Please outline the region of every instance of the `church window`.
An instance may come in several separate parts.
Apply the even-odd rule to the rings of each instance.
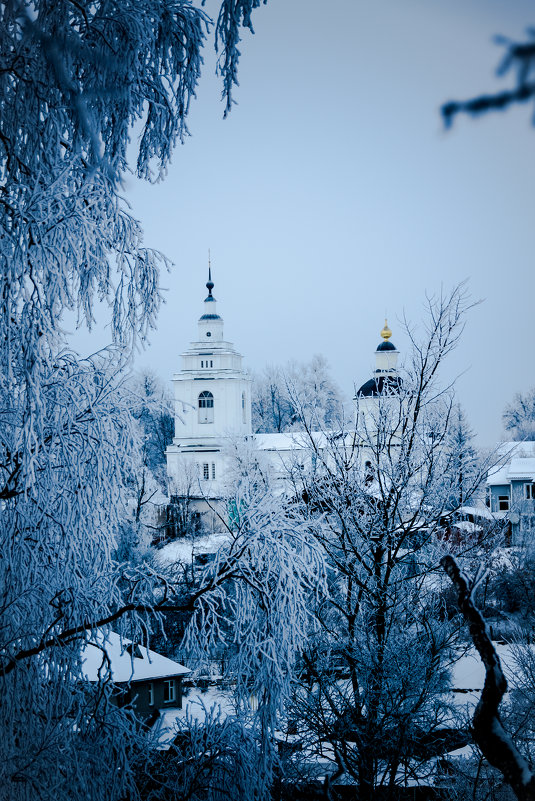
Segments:
[[[212,369],[213,365],[213,360],[210,360],[210,366]]]
[[[198,403],[199,423],[214,423],[214,398],[212,393],[208,391],[202,391],[198,397]]]
[[[246,421],[246,395],[244,391],[242,394],[241,406],[242,404],[242,421],[245,425]]]
[[[209,463],[204,463],[203,466],[203,476],[204,480],[208,480],[209,478]]]
[[[212,463],[212,479],[215,480],[216,476],[216,468],[215,463]]]
[[[204,366],[204,362],[205,361],[201,360],[201,368],[205,367]]]

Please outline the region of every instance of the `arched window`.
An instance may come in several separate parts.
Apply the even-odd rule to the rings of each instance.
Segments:
[[[202,391],[198,397],[198,414],[199,423],[213,423],[214,419],[214,398],[212,393],[208,391]]]
[[[242,398],[241,402],[242,408],[242,423],[244,424],[247,422],[246,417],[246,393],[242,391]]]

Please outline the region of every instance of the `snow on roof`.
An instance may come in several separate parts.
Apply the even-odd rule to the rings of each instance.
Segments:
[[[303,449],[308,447],[307,435],[300,432],[288,432],[286,433],[263,433],[254,435],[255,441],[259,450],[290,451],[290,450]]]
[[[535,480],[535,456],[514,456],[507,464],[489,472],[487,483],[492,486],[505,485],[515,480],[526,480],[531,481]]]
[[[109,676],[111,680],[117,683],[178,676],[190,673],[189,669],[179,663],[142,646],[136,645],[131,649],[134,655],[129,652],[128,647],[133,645],[132,641],[113,632],[107,632],[99,631],[94,639],[97,644],[91,643],[86,644],[82,652],[82,676],[89,681],[98,681],[100,670],[103,676],[107,676],[108,665],[104,657],[103,650],[107,655],[110,663],[109,668]]]
[[[507,442],[501,443],[496,450],[497,455],[501,457],[500,462],[497,466],[489,470],[487,480],[487,484],[494,486],[507,484],[512,480],[519,480],[524,479],[533,480],[535,476],[535,441],[521,441],[519,442]],[[504,465],[503,461],[507,456],[508,458]]]
[[[309,432],[311,433],[296,431],[295,432],[275,433],[260,433],[253,436],[259,450],[276,451],[310,450],[312,439],[316,447],[321,449],[327,447],[330,437],[330,433],[321,431]]]
[[[482,530],[481,526],[469,521],[457,521],[452,525],[456,528],[462,531],[469,533],[476,533]]]
[[[457,514],[461,515],[464,514],[469,514],[473,515],[477,517],[493,520],[494,519],[493,515],[489,509],[484,503],[480,502],[475,505],[469,506],[462,506],[457,510]]]
[[[148,502],[156,506],[164,506],[168,505],[170,501],[167,495],[164,494],[162,490],[159,488],[149,497]]]
[[[517,480],[524,479],[533,480],[535,476],[535,457],[516,457],[511,460],[509,467],[509,474],[510,480]]]
[[[231,692],[212,687],[204,691],[193,689],[183,696],[183,704],[182,709],[174,708],[168,708],[160,711],[160,716],[156,724],[156,734],[159,748],[163,750],[168,748],[182,725],[187,721],[195,721],[201,724],[205,722],[207,716],[218,716],[222,719],[236,714]]]
[[[524,441],[509,441],[501,443],[496,450],[500,456],[513,455],[521,457],[526,456],[535,456],[535,441],[531,440],[526,440]]]
[[[194,555],[215,553],[219,548],[227,543],[229,539],[229,535],[227,531],[216,532],[206,536],[193,539],[187,538],[181,538],[170,542],[161,548],[158,552],[157,559],[160,564],[170,564],[178,562],[190,564]]]

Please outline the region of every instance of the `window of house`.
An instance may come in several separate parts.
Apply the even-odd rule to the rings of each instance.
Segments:
[[[176,695],[176,679],[165,679],[164,682],[164,702],[169,703],[175,701]]]
[[[212,479],[215,480],[216,476],[216,467],[215,463],[212,463]]]
[[[526,532],[532,532],[535,528],[535,516],[531,515],[526,515],[524,514],[520,516],[520,527],[521,531]]]
[[[154,684],[152,681],[148,686],[148,702],[150,706],[154,705]]]
[[[202,391],[198,397],[198,403],[199,423],[213,423],[214,419],[214,398],[212,393],[208,391]]]
[[[209,478],[209,463],[204,463],[203,466],[203,476],[204,480],[208,480]]]
[[[499,511],[508,511],[509,509],[509,496],[507,495],[499,495],[498,498],[498,507]]]
[[[527,500],[531,500],[535,499],[535,483],[530,483],[525,485],[525,496]]]

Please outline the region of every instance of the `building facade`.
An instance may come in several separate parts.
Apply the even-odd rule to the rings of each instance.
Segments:
[[[509,519],[513,544],[518,544],[526,537],[532,537],[535,530],[535,441],[503,443],[499,450],[500,465],[490,471],[487,480],[487,503],[492,514],[498,519]]]
[[[223,318],[217,313],[216,302],[212,292],[214,285],[209,268],[208,293],[198,325],[197,338],[182,355],[181,370],[173,376],[175,407],[175,437],[166,452],[170,499],[178,503],[187,498],[189,504],[194,506],[196,516],[202,516],[204,530],[217,530],[226,511],[221,501],[225,498],[228,467],[226,452],[231,438],[248,439],[253,437],[251,415],[251,378],[243,368],[241,355],[225,337]],[[354,400],[355,427],[350,431],[339,432],[344,442],[347,437],[347,447],[354,448],[356,430],[360,429],[369,433],[377,423],[377,408],[386,409],[390,398],[395,403],[402,384],[397,368],[398,352],[390,340],[392,333],[386,323],[381,333],[382,340],[375,352],[375,370],[372,378],[360,387]],[[309,435],[303,432],[254,434],[254,447],[262,452],[275,478],[280,478],[281,491],[289,476],[310,467],[311,451]],[[329,432],[309,432],[314,438],[314,448],[324,449],[329,443]],[[363,467],[365,455],[362,449]]]
[[[225,337],[223,319],[217,312],[216,301],[212,293],[214,286],[209,268],[208,293],[198,325],[197,338],[181,356],[181,370],[173,376],[175,411],[175,437],[166,451],[170,498],[188,497],[195,500],[199,511],[209,516],[212,501],[224,496],[225,487],[225,450],[227,441],[233,437],[243,438],[251,436],[251,379],[242,366],[243,357]]]

